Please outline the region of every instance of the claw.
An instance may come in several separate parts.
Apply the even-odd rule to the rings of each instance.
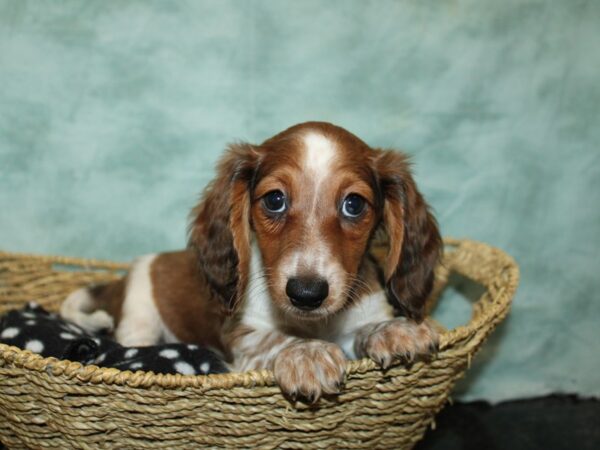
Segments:
[[[288,393],[289,398],[293,401],[291,402],[296,402],[298,397],[298,393],[297,391],[293,391]]]
[[[385,369],[389,368],[393,360],[390,356],[387,356],[383,358],[382,363],[382,368]]]
[[[303,396],[307,404],[313,405],[317,401],[319,397],[317,393],[315,392]]]

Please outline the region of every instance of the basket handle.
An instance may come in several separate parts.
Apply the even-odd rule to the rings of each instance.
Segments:
[[[446,245],[444,263],[447,269],[443,276],[448,276],[450,272],[455,272],[484,286],[486,290],[472,306],[472,317],[468,323],[451,330],[443,334],[440,343],[441,348],[454,346],[458,344],[469,347],[479,346],[495,327],[507,314],[519,281],[519,270],[515,260],[503,251],[483,243],[471,240],[446,238],[444,241]]]

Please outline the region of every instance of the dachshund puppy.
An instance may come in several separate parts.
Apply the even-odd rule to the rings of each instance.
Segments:
[[[231,145],[219,164],[217,178],[208,186],[199,205],[192,209],[188,249],[176,252],[148,255],[136,260],[126,278],[115,283],[76,291],[63,303],[62,315],[89,330],[115,327],[116,340],[127,347],[184,341],[219,349],[226,357],[233,371],[270,368],[285,395],[315,402],[321,395],[338,393],[344,381],[346,359],[369,357],[384,368],[400,360],[404,361],[435,352],[438,336],[430,322],[424,319],[424,303],[433,286],[434,270],[442,249],[437,225],[411,175],[406,155],[398,152],[371,148],[352,133],[328,123],[312,122],[295,125],[258,145],[240,144]],[[381,268],[371,251],[376,233],[386,237],[388,250]]]

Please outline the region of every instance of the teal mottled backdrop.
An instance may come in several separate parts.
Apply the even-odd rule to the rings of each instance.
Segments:
[[[472,237],[499,246],[516,257],[522,268],[522,282],[510,319],[498,330],[460,390],[462,398],[507,399],[556,391],[600,395],[600,281],[600,2],[579,0],[351,1],[48,1],[0,0],[0,247],[8,250],[128,260],[142,253],[184,246],[187,212],[213,173],[213,165],[228,141],[243,140],[258,142],[292,124],[310,119],[330,121],[348,128],[372,145],[401,148],[414,155],[418,183],[434,207],[445,235]],[[464,319],[465,304],[447,302],[441,313],[450,322]]]

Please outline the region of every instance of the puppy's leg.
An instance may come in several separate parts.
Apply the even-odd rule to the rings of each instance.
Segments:
[[[323,393],[328,394],[339,393],[340,388],[344,381],[346,360],[341,348],[336,344],[319,340],[304,339],[288,336],[276,331],[260,331],[247,329],[233,342],[232,349],[235,370],[240,371],[265,368],[273,370],[276,380],[284,394],[294,399],[300,397],[311,403],[316,401]]]
[[[300,340],[285,347],[276,357],[273,364],[274,375],[283,392],[292,398],[300,396],[311,403],[315,402],[323,394],[335,394],[339,392],[344,381],[346,361],[343,351],[337,344],[319,340]]]
[[[150,274],[152,264],[157,255],[152,254],[138,258],[134,263],[128,277],[124,301],[121,312],[121,319],[115,332],[116,339],[122,346],[147,346],[157,344],[163,337],[165,327],[154,301],[152,281]]]
[[[368,357],[384,368],[389,367],[393,362],[401,360],[411,362],[418,356],[428,355],[436,352],[439,340],[438,334],[431,322],[426,320],[419,324],[402,317],[380,323],[366,325],[359,329],[355,336],[354,347],[355,352],[358,357]]]

